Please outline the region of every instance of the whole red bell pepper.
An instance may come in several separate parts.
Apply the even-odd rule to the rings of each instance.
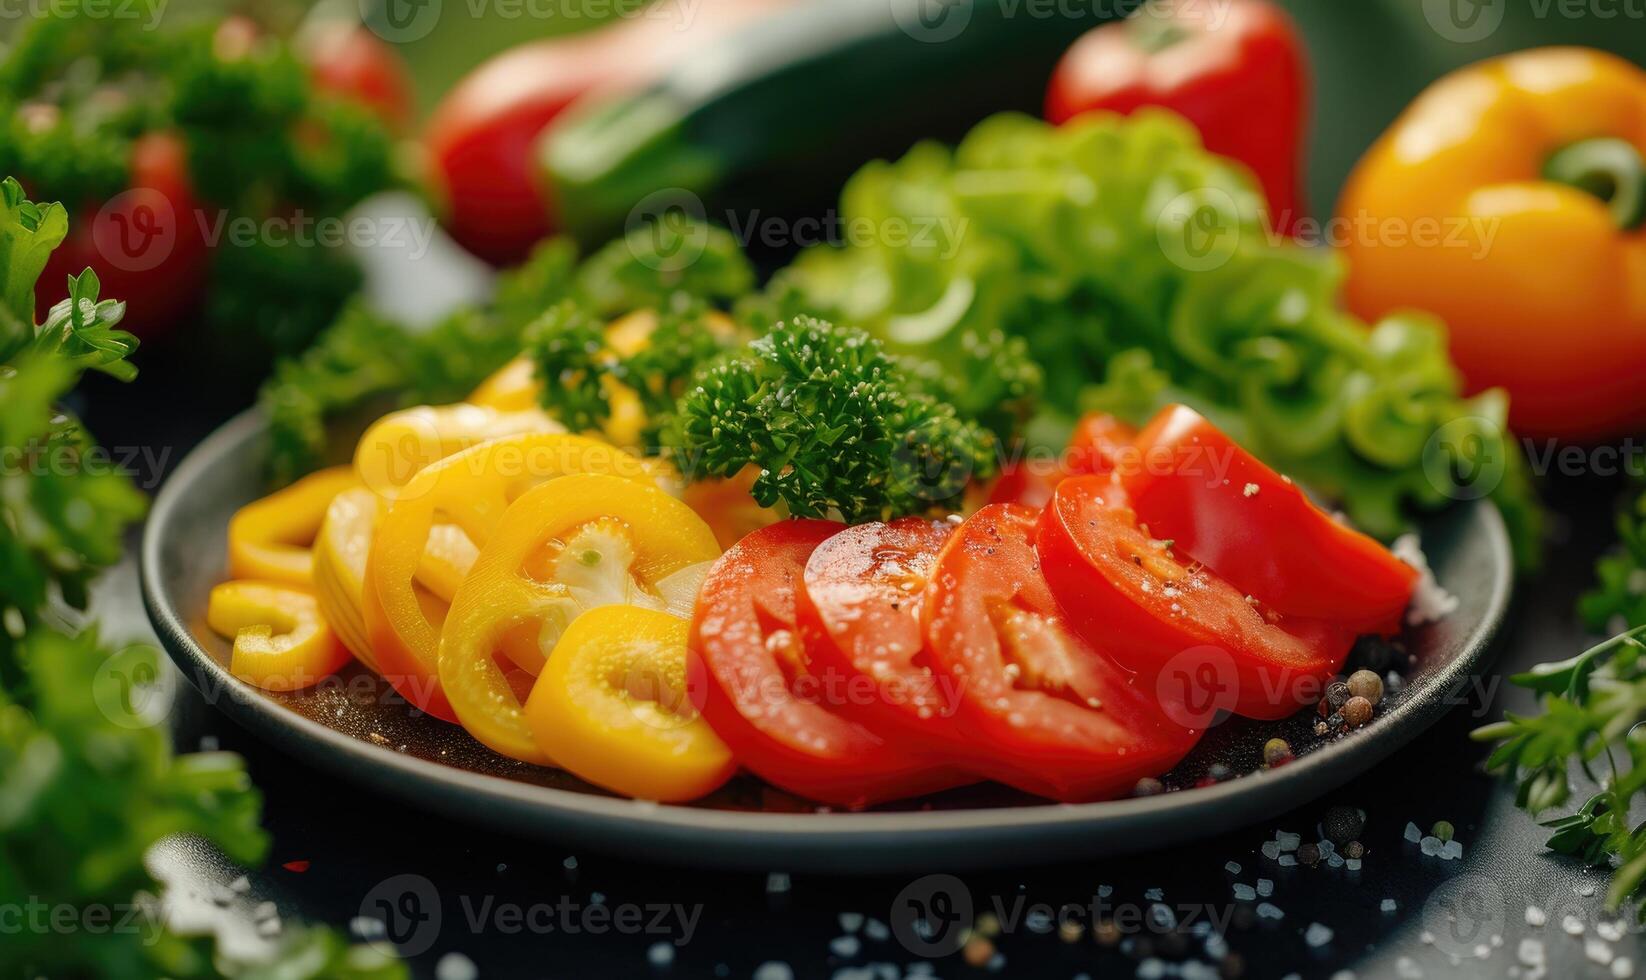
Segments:
[[[592,31],[529,42],[498,55],[461,80],[433,111],[424,136],[430,178],[440,203],[446,228],[466,249],[497,265],[523,260],[535,243],[557,230],[553,203],[538,178],[536,148],[546,129],[574,104],[593,94],[607,95],[639,88],[713,41],[755,17],[782,9],[794,0],[716,0],[708,5],[672,0]]]
[[[1198,127],[1208,149],[1246,164],[1259,180],[1268,200],[1271,226],[1292,236],[1303,216],[1301,141],[1308,111],[1310,76],[1303,44],[1291,18],[1267,0],[1153,0],[1124,21],[1099,27],[1079,39],[1064,56],[1051,79],[1045,110],[1047,119],[1056,124],[1093,109],[1129,113],[1142,106],[1160,106],[1181,114]]]

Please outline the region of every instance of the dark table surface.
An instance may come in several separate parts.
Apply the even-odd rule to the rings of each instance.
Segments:
[[[1047,852],[1043,865],[950,876],[836,877],[701,871],[682,853],[679,867],[637,863],[620,854],[577,851],[501,836],[363,792],[256,741],[179,683],[170,720],[181,750],[216,745],[243,754],[262,793],[273,844],[268,867],[243,874],[206,848],[181,841],[158,848],[151,864],[169,886],[176,922],[212,924],[249,949],[274,905],[280,922],[317,921],[359,930],[362,917],[384,923],[420,976],[481,977],[894,977],[928,971],[937,976],[1197,976],[1202,966],[1252,976],[1498,976],[1536,977],[1519,964],[1523,938],[1543,942],[1550,976],[1616,976],[1589,954],[1646,960],[1636,926],[1621,935],[1603,907],[1604,875],[1543,852],[1543,831],[1514,807],[1511,792],[1479,770],[1485,750],[1465,737],[1470,729],[1530,699],[1500,680],[1512,670],[1577,653],[1589,640],[1575,621],[1572,600],[1589,584],[1593,559],[1608,545],[1618,481],[1588,477],[1551,485],[1555,537],[1544,572],[1521,583],[1491,672],[1462,694],[1449,716],[1371,772],[1311,805],[1256,827],[1207,826],[1204,841],[1115,860],[1069,861]],[[228,412],[222,392],[162,405],[92,383],[89,409],[104,445],[138,448],[165,470]],[[1280,867],[1259,851],[1281,828],[1312,838],[1324,809],[1339,803],[1366,810],[1363,870]],[[911,897],[924,900],[958,928],[992,914],[1000,923],[992,962],[976,968],[957,952],[927,960],[884,929]],[[117,638],[151,637],[129,560],[101,581],[94,608]],[[1465,852],[1461,862],[1424,856],[1401,836],[1408,820],[1426,829],[1440,818],[1453,822]],[[1280,920],[1258,918],[1254,902],[1235,899],[1234,883],[1254,884],[1269,878]],[[1127,932],[1119,946],[1097,944],[1090,929],[1094,903]],[[147,391],[190,391],[155,359]],[[1148,924],[1157,901],[1180,922],[1176,933]],[[1305,937],[1315,922],[1332,931],[1329,941],[1313,946]],[[1527,906],[1545,911],[1547,925],[1528,925]],[[1568,915],[1584,930],[1574,937],[1562,924]],[[159,473],[138,474],[152,489]]]

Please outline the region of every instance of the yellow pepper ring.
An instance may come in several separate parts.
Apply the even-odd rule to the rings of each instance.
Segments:
[[[633,555],[627,571],[646,589],[680,571],[712,561],[720,553],[712,532],[689,507],[653,486],[607,475],[567,476],[527,492],[509,508],[454,599],[440,638],[439,681],[458,719],[475,738],[506,756],[538,764],[554,764],[530,733],[520,701],[494,657],[506,636],[525,625],[564,613],[569,589],[563,582],[530,579],[526,567],[534,555],[556,542],[565,545],[584,527],[613,523],[623,526]]]
[[[424,565],[434,527],[442,521],[457,525],[470,541],[483,548],[514,498],[526,487],[566,474],[599,472],[650,485],[654,475],[636,458],[603,442],[579,436],[535,433],[500,438],[453,455],[423,469],[399,493],[380,524],[369,555],[363,609],[370,644],[385,677],[408,699],[436,717],[456,720],[439,685],[436,663],[440,625],[430,619],[418,587],[419,569]]]
[[[307,687],[336,672],[347,660],[348,653],[322,615],[315,595],[286,584],[250,581],[232,581],[215,586],[209,597],[207,620],[213,630],[233,641],[230,669],[235,676],[268,691],[292,691]]]
[[[433,462],[492,439],[524,433],[564,433],[566,428],[534,406],[511,412],[466,403],[438,406],[421,406],[391,413],[378,420],[364,433],[356,447],[353,465],[361,483],[390,499],[419,472]]]
[[[321,612],[347,648],[364,664],[375,671],[376,665],[367,636],[362,609],[362,597],[368,556],[381,505],[380,497],[362,485],[336,495],[329,507],[314,548],[314,585]]]
[[[332,499],[338,494],[359,484],[353,471],[346,467],[336,467],[311,474],[283,489],[241,508],[230,520],[227,533],[229,573],[232,578],[274,581],[303,586],[312,584],[313,555],[310,549]]]
[[[705,681],[688,653],[689,622],[663,612],[629,606],[607,606],[585,612],[568,627],[530,693],[525,710],[528,725],[541,750],[571,772],[595,784],[631,797],[669,802],[697,799],[723,784],[737,768],[733,754],[698,711]]]

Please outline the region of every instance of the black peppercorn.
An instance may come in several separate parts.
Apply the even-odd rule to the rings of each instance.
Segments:
[[[1317,865],[1321,858],[1319,847],[1314,843],[1304,843],[1299,846],[1296,857],[1300,864],[1311,867]]]

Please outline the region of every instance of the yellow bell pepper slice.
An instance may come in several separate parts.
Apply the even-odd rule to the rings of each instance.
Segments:
[[[285,584],[253,581],[232,581],[215,586],[209,597],[207,623],[214,631],[233,641],[230,669],[235,676],[264,690],[286,692],[306,688],[335,673],[348,660],[348,653],[322,615],[314,594]]]
[[[447,720],[456,720],[436,673],[441,622],[429,610],[440,597],[421,582],[429,566],[428,557],[436,525],[453,524],[474,544],[483,549],[510,503],[530,487],[550,479],[576,473],[606,473],[650,485],[654,475],[640,460],[601,441],[579,436],[535,433],[495,439],[448,457],[423,469],[402,488],[380,523],[369,554],[362,606],[370,644],[384,676],[408,699],[428,713]]]
[[[320,531],[315,540],[313,578],[316,597],[322,614],[343,643],[356,658],[373,670],[377,668],[367,637],[361,603],[367,558],[381,507],[381,499],[367,487],[358,486],[338,494],[330,504]]]
[[[468,403],[505,412],[514,412],[538,408],[540,387],[535,376],[535,366],[532,360],[524,355],[512,360],[480,384],[466,399]]]
[[[540,409],[528,408],[512,412],[463,403],[439,406],[421,406],[390,413],[371,425],[358,442],[353,462],[361,483],[390,499],[417,473],[431,463],[494,438],[527,433],[563,433],[566,429]]]
[[[723,549],[728,549],[749,534],[783,519],[783,513],[776,509],[761,506],[752,496],[751,489],[759,474],[759,468],[751,465],[730,478],[702,480],[685,486],[682,499],[710,525]]]
[[[378,669],[364,621],[363,594],[369,552],[385,502],[367,487],[358,486],[339,494],[332,502],[314,546],[314,588],[322,613],[348,649],[370,669]],[[439,618],[478,552],[459,527],[440,523],[431,529],[429,543],[416,575],[420,590],[429,592],[424,601],[439,608]]]
[[[553,764],[552,757],[540,748],[526,722],[519,695],[496,658],[508,636],[535,627],[541,649],[556,650],[568,628],[590,609],[615,605],[636,605],[686,619],[700,583],[719,550],[711,530],[689,507],[652,485],[605,475],[565,476],[525,493],[506,511],[455,597],[440,636],[439,682],[460,722],[478,740],[506,756],[538,764]],[[529,568],[534,556],[546,552],[554,557],[547,574]]]
[[[241,508],[231,518],[227,532],[229,573],[232,578],[274,581],[307,587],[312,583],[313,556],[311,548],[331,501],[340,493],[359,484],[353,471],[346,467],[335,467],[306,476],[287,487]]]
[[[596,785],[635,798],[672,802],[696,799],[721,786],[737,769],[733,754],[698,711],[705,681],[701,666],[688,652],[689,622],[671,614],[633,606],[607,606],[584,613],[567,628],[532,689],[525,708],[526,721],[541,751],[567,770]]]

